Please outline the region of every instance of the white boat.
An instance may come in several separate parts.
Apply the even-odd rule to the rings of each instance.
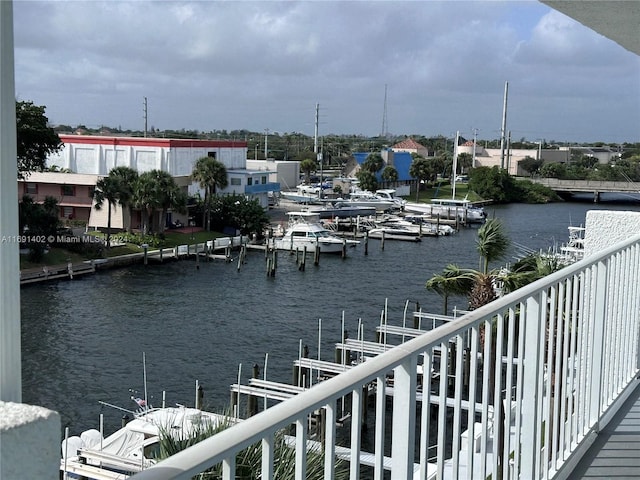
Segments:
[[[65,474],[65,478],[124,479],[156,463],[159,451],[161,433],[169,433],[177,439],[187,439],[199,430],[235,422],[233,418],[196,409],[180,406],[174,407],[141,409],[136,412],[130,412],[134,418],[114,433],[104,438],[100,431],[93,429],[85,431],[79,436],[73,436],[63,440],[60,470]]]
[[[380,189],[375,191],[375,196],[381,199],[394,202],[398,209],[403,210],[407,202],[402,198],[395,196],[397,190],[393,189]]]
[[[354,247],[360,242],[353,240],[339,237],[322,225],[318,213],[306,211],[299,211],[297,212],[288,212],[289,219],[287,228],[281,237],[274,238],[273,244],[276,249],[293,251],[306,249],[307,251],[312,252],[319,248],[320,253],[341,253],[345,247]]]
[[[296,203],[309,204],[320,203],[320,187],[316,187],[305,185],[300,185],[296,187],[296,192],[280,192],[280,196],[285,199]]]
[[[483,208],[475,205],[467,199],[432,199],[430,203],[425,203],[407,202],[404,208],[406,212],[417,213],[423,215],[448,219],[457,219],[465,223],[483,223],[486,218],[486,214]]]

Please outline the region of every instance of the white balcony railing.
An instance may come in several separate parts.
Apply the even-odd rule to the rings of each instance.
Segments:
[[[369,395],[375,399],[375,427],[371,435],[371,478],[382,479],[387,468],[392,479],[518,478],[525,479],[565,478],[634,384],[638,371],[638,358],[640,235],[592,256],[438,328],[396,346],[298,394],[134,476],[135,480],[189,478],[216,464],[223,463],[223,479],[236,479],[235,455],[248,446],[262,442],[262,480],[274,479],[274,433],[295,426],[296,480],[305,478],[306,459],[309,449],[310,417],[322,412],[325,427],[314,433],[325,454],[325,479],[335,479],[336,455],[347,455],[351,479],[359,479],[366,456],[361,455],[363,423]],[[337,446],[337,428],[350,428],[343,448]],[[344,409],[351,415],[346,427],[335,426]],[[386,345],[392,345],[392,335],[387,334]],[[432,408],[420,408],[427,401]]]

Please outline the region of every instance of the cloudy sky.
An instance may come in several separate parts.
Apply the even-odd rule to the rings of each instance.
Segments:
[[[97,127],[102,125],[141,130],[144,126],[144,98],[147,98],[148,126],[162,129],[235,130],[314,133],[315,107],[319,103],[319,135],[332,133],[374,136],[382,132],[386,98],[386,130],[394,134],[453,135],[457,131],[468,138],[476,128],[480,139],[500,138],[505,82],[509,83],[507,128],[515,139],[579,142],[640,142],[640,58],[608,39],[536,1],[305,1],[301,2],[205,1],[188,2],[150,1],[44,1],[14,0],[16,97],[44,106],[51,123]]]

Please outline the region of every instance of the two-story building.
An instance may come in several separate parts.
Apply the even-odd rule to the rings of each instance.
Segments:
[[[228,176],[228,187],[218,190],[218,194],[237,194],[257,199],[261,206],[268,209],[270,193],[280,191],[279,183],[270,181],[266,171],[247,169],[247,143],[243,141],[152,138],[72,135],[59,135],[64,147],[47,159],[47,166],[74,173],[48,172],[32,173],[27,179],[20,181],[19,194],[30,193],[39,202],[49,195],[57,199],[60,206],[60,218],[82,220],[92,227],[105,227],[107,219],[105,211],[97,211],[93,202],[93,190],[98,179],[107,175],[113,167],[125,166],[142,173],[156,169],[170,173],[190,195],[205,195],[199,184],[191,179],[193,168],[197,160],[202,157],[213,157],[226,167]],[[112,227],[122,229],[124,212],[118,207],[112,214]],[[135,218],[132,218],[132,227],[135,228]]]

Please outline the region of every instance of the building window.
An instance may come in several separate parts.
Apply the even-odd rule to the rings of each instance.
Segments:
[[[61,195],[64,196],[75,196],[75,186],[71,185],[62,185],[61,188]]]
[[[252,177],[248,177],[247,180],[247,185],[251,186],[253,184],[253,180]]]
[[[207,156],[215,159],[216,157],[216,152],[211,151],[207,153]]]
[[[233,186],[237,186],[241,185],[241,179],[236,177],[234,177],[230,179],[230,184]]]
[[[38,187],[37,183],[28,182],[26,183],[25,184],[25,193],[34,195],[38,193]]]
[[[261,182],[263,185],[267,183],[267,178],[266,176],[262,176],[261,178]]]
[[[69,219],[73,219],[74,217],[74,207],[68,206],[63,206],[62,209],[62,216],[65,218]]]
[[[88,189],[88,194],[89,198],[93,198],[95,194],[95,186],[89,186]]]

